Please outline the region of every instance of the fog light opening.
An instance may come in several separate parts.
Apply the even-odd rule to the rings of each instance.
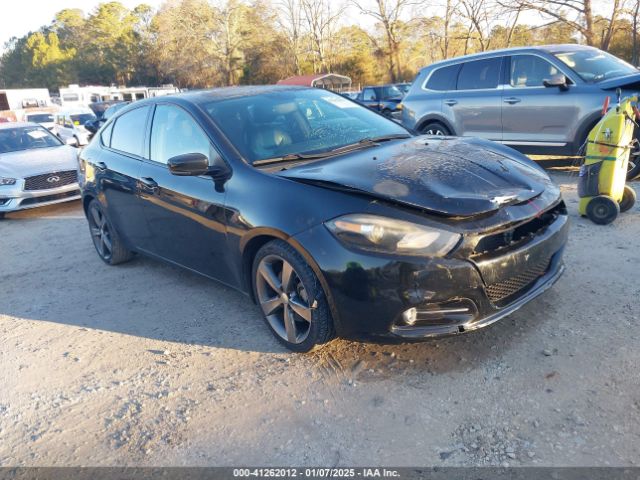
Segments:
[[[412,326],[416,324],[417,320],[417,309],[414,307],[411,308],[403,312],[402,317],[404,322],[408,325]]]

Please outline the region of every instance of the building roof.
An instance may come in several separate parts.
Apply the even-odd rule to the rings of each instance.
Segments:
[[[313,86],[319,80],[340,80],[334,83],[351,83],[351,79],[349,77],[330,73],[325,74],[318,74],[294,76],[289,77],[278,81],[277,84],[280,85]],[[327,83],[333,83],[332,81]]]

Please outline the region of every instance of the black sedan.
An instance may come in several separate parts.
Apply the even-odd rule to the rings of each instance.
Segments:
[[[490,324],[519,308],[551,286],[563,272],[562,252],[567,239],[567,213],[558,189],[544,172],[524,156],[504,146],[476,139],[415,136],[399,125],[339,95],[319,89],[265,86],[227,88],[138,101],[117,113],[80,154],[80,182],[92,239],[101,260],[114,266],[140,253],[179,265],[240,290],[258,304],[274,336],[294,351],[306,351],[336,336],[404,341],[471,331]]]

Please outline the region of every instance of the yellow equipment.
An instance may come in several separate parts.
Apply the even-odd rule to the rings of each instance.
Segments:
[[[619,91],[617,106],[606,112],[608,106],[608,97],[603,109],[606,113],[599,123],[589,132],[584,163],[581,167],[578,185],[579,205],[579,213],[598,224],[607,224],[613,222],[620,212],[628,211],[634,204],[636,199],[635,191],[625,184],[629,158],[632,145],[637,110],[635,105],[638,101],[638,96],[628,97],[621,100]]]

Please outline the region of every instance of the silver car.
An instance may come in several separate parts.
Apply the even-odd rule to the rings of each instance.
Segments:
[[[633,66],[607,53],[595,48],[571,44],[507,49],[466,56],[435,63],[421,70],[403,101],[402,122],[405,126],[426,134],[445,135],[476,136],[509,145],[524,153],[560,155],[576,155],[592,127],[600,120],[605,99],[609,95],[613,105],[618,87],[626,95],[640,91],[640,72]],[[629,177],[640,175],[640,164],[632,154]]]
[[[34,123],[0,123],[0,219],[8,212],[72,200],[81,198],[77,181],[77,149],[65,144],[44,127]]]

